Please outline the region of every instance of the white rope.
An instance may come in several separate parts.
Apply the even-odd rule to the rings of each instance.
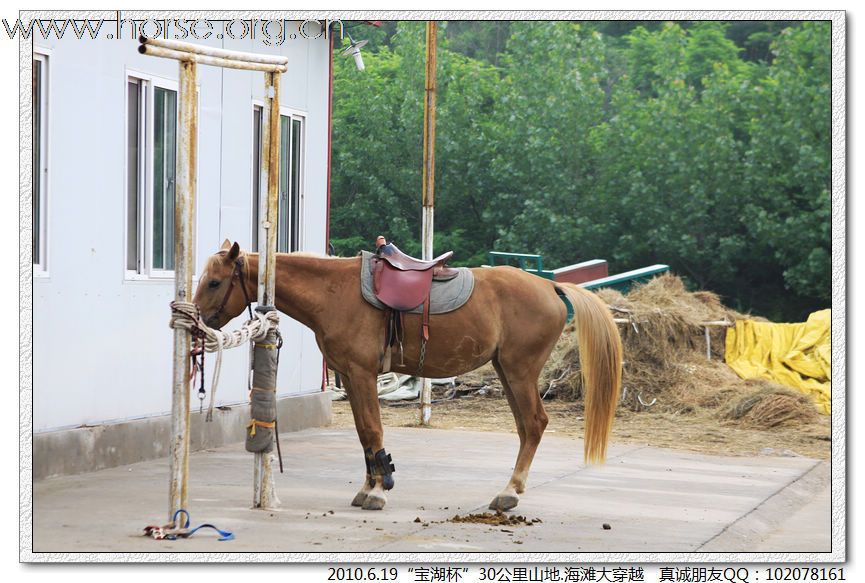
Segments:
[[[218,380],[221,370],[221,366],[223,350],[222,337],[218,335],[216,340],[217,344],[217,355],[212,378],[209,404],[205,422],[211,422],[213,417],[213,411],[215,400],[215,396],[218,384]],[[204,374],[203,365],[202,367],[202,375]]]
[[[197,306],[193,303],[176,301],[171,303],[172,313],[169,325],[172,329],[181,329],[191,332],[196,329],[201,331],[204,335],[204,348],[206,352],[217,352],[212,379],[209,406],[206,421],[212,421],[215,398],[224,350],[238,347],[248,342],[251,344],[265,339],[271,330],[278,330],[279,322],[278,312],[274,310],[265,313],[259,312],[253,312],[254,317],[243,324],[242,328],[228,332],[208,327],[201,318]]]
[[[210,352],[220,352],[224,349],[236,348],[250,341],[257,342],[264,339],[272,329],[278,329],[279,321],[278,313],[275,309],[266,313],[254,312],[254,318],[248,321],[239,329],[228,332],[208,327],[201,319],[196,305],[188,302],[172,302],[172,315],[169,326],[174,329],[179,328],[189,332],[194,328],[200,329],[205,335],[205,351]]]

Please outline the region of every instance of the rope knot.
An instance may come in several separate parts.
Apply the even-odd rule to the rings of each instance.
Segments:
[[[207,326],[201,317],[199,308],[195,303],[180,301],[170,302],[171,316],[169,323],[170,328],[186,330],[194,340],[192,354],[200,354],[202,350],[208,352],[217,352],[216,361],[211,386],[211,392],[208,419],[212,417],[214,399],[221,367],[222,355],[224,349],[236,348],[249,342],[254,343],[265,339],[272,329],[278,332],[279,322],[279,316],[276,310],[265,312],[255,311],[254,317],[244,323],[239,329],[231,331],[224,331]]]

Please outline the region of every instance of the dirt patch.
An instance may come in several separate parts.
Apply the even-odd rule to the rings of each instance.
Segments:
[[[819,414],[812,422],[778,426],[768,429],[758,429],[739,422],[734,423],[711,414],[665,412],[660,410],[634,411],[620,406],[613,425],[612,442],[648,445],[718,455],[758,455],[767,451],[789,451],[798,455],[819,459],[828,459],[831,453],[830,418]],[[517,440],[515,422],[505,397],[478,396],[474,393],[460,393],[460,398],[444,400],[444,391],[433,386],[433,403],[430,429],[503,432],[512,433]],[[550,421],[544,435],[582,438],[584,427],[582,403],[557,399],[543,402]],[[420,427],[420,406],[415,402],[397,406],[381,403],[381,415],[385,427]],[[333,405],[332,426],[338,428],[355,428],[348,401],[335,401]],[[487,366],[469,374],[478,379],[484,378],[501,389],[499,382],[488,378],[493,367]]]

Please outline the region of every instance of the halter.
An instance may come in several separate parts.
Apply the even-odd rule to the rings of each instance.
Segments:
[[[244,284],[244,276],[241,257],[235,260],[235,266],[230,281],[229,286],[225,294],[221,304],[215,313],[210,318],[215,319],[219,317],[222,313],[230,298],[235,282],[235,277],[241,282],[240,286],[243,292],[247,310],[251,321],[253,318],[251,302]]]

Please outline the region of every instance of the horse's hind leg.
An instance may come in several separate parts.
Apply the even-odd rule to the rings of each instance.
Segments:
[[[375,374],[354,373],[343,379],[347,387],[347,393],[352,410],[359,439],[364,452],[366,469],[362,486],[350,504],[370,510],[381,510],[386,503],[385,489],[392,487],[393,479],[378,472],[370,473],[371,465],[376,461],[370,457],[383,450],[383,431],[380,414]]]
[[[504,390],[515,419],[520,440],[520,447],[512,476],[506,487],[490,502],[490,510],[509,510],[517,506],[520,494],[524,491],[529,469],[547,423],[548,419],[537,389],[537,381],[546,358],[532,365],[521,363],[517,366],[506,366],[497,356],[492,362],[502,382]]]

